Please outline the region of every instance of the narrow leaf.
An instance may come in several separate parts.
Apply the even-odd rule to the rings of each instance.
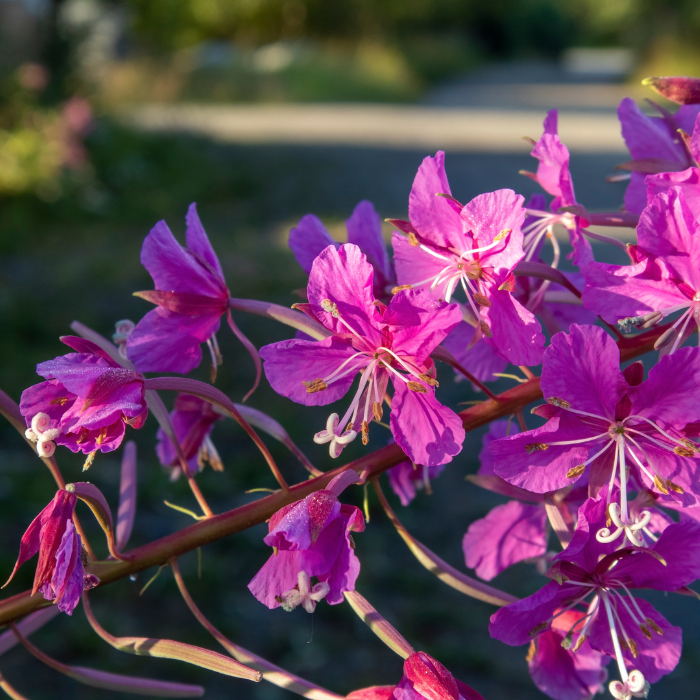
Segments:
[[[115,637],[111,635],[99,625],[92,612],[87,593],[83,593],[83,604],[86,615],[94,631],[104,640],[118,650],[136,655],[170,659],[181,661],[225,675],[249,680],[257,682],[262,679],[262,674],[224,655],[192,645],[172,640],[152,638],[130,637]]]
[[[42,627],[59,614],[59,608],[53,604],[47,607],[32,613],[15,625],[22,635],[28,636]],[[0,635],[0,656],[18,644],[18,640],[15,634],[11,629]]]
[[[374,478],[373,483],[383,508],[398,532],[418,561],[428,570],[449,586],[471,597],[499,606],[504,606],[518,600],[518,598],[472,578],[454,568],[409,534],[391,508],[376,478]]]
[[[229,308],[244,311],[272,319],[301,331],[316,339],[322,339],[332,334],[320,324],[309,318],[302,313],[279,305],[261,301],[231,298],[229,302]]]
[[[120,494],[116,530],[116,547],[121,550],[126,546],[132,531],[136,509],[137,467],[137,450],[135,441],[129,441],[125,444],[122,458],[121,471]]]
[[[103,689],[153,697],[170,697],[175,698],[200,697],[204,696],[204,687],[129,676],[64,664],[49,656],[25,639],[13,624],[13,633],[27,650],[34,656],[48,666],[86,685]]]
[[[362,619],[379,638],[396,653],[405,659],[416,652],[405,639],[386,619],[381,616],[365,598],[356,591],[345,591],[344,596],[358,616]]]

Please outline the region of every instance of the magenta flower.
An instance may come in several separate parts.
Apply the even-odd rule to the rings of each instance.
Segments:
[[[552,267],[557,267],[560,253],[558,243],[554,235],[553,228],[555,224],[561,224],[567,229],[573,249],[572,257],[574,264],[583,267],[593,259],[591,246],[581,232],[581,228],[589,223],[570,212],[559,213],[560,209],[577,205],[569,164],[570,157],[568,149],[562,144],[558,135],[558,110],[551,110],[547,114],[543,123],[544,133],[534,145],[531,155],[539,160],[537,173],[521,172],[536,182],[548,193],[555,197],[550,204],[550,212],[545,211],[543,206],[531,201],[528,207],[529,216],[523,229],[524,238],[523,245],[526,261],[536,259],[538,251],[546,235],[554,247],[555,259]]]
[[[37,365],[37,373],[48,380],[24,390],[20,402],[20,410],[28,425],[27,437],[36,443],[40,456],[50,456],[55,448],[53,444],[64,445],[74,452],[93,453],[97,451],[108,452],[116,449],[121,444],[127,424],[138,429],[144,424],[148,411],[145,401],[144,380],[140,373],[119,366],[98,346],[87,340],[70,336],[61,338],[62,342],[77,351]]]
[[[214,423],[222,417],[216,413],[210,403],[196,397],[180,393],[175,402],[175,408],[170,415],[175,434],[192,474],[203,468],[208,461],[217,472],[223,469],[218,453],[210,438]],[[161,465],[172,469],[174,478],[180,475],[180,464],[175,447],[161,427],[157,433],[158,444],[155,449]]]
[[[615,532],[600,535],[612,541],[623,534],[633,545],[644,545],[643,532],[651,516],[646,510],[633,517],[628,508],[627,491],[641,486],[672,497],[683,506],[696,504],[700,495],[698,484],[698,448],[681,433],[687,423],[698,420],[700,409],[697,398],[700,387],[700,348],[685,348],[664,357],[649,372],[648,379],[643,381],[643,366],[639,361],[621,372],[619,349],[610,336],[600,327],[571,325],[569,334],[560,333],[554,336],[544,356],[541,386],[549,405],[539,407],[535,412],[549,421],[542,427],[496,441],[491,444],[495,472],[511,484],[536,493],[555,491],[577,481],[587,474],[590,494],[594,496],[608,483],[609,514],[615,524]],[[620,503],[610,503],[612,485],[620,483]]]
[[[348,700],[483,700],[482,696],[470,687],[458,680],[438,661],[424,652],[415,652],[405,660],[402,678],[397,686],[376,686],[355,691],[346,696]]]
[[[482,333],[479,327],[462,320],[450,333],[441,344],[451,353],[458,363],[467,369],[479,381],[486,382],[499,380],[496,374],[504,372],[508,362],[497,354],[492,346],[482,342],[477,342]],[[466,381],[464,375],[455,369],[455,381]],[[472,384],[472,388],[476,391],[482,390]]]
[[[619,322],[623,328],[629,329],[633,326],[645,327],[679,311],[684,311],[664,336],[657,341],[657,348],[673,341],[671,353],[682,344],[692,328],[691,319],[700,326],[700,221],[687,204],[682,190],[673,186],[667,192],[656,195],[640,217],[638,229],[638,243],[633,252],[636,263],[628,266],[620,266],[598,263],[588,266],[585,271],[586,285],[583,297],[585,306],[610,322]]]
[[[347,242],[358,246],[374,269],[373,290],[375,298],[381,299],[389,296],[396,283],[394,269],[382,236],[381,221],[371,202],[364,200],[356,206],[351,217],[346,221],[347,235]],[[303,217],[295,228],[290,229],[289,245],[301,267],[309,275],[314,261],[322,251],[330,245],[339,248],[340,244],[334,241],[323,224],[316,216],[310,214]]]
[[[346,395],[359,371],[361,380],[349,407],[340,420],[336,412],[329,416],[325,429],[314,436],[318,444],[328,443],[331,456],[338,457],[344,446],[361,434],[364,445],[368,441],[369,421],[381,419],[389,379],[394,387],[390,425],[395,440],[413,462],[431,467],[448,462],[460,451],[465,434],[460,418],[450,409],[441,405],[435,398],[435,366],[429,355],[460,320],[461,316],[458,306],[437,302],[426,292],[404,290],[395,295],[388,306],[373,300],[373,269],[357,246],[345,243],[339,250],[329,245],[317,258],[311,271],[308,288],[309,304],[301,307],[333,333],[322,341],[286,340],[261,348],[267,378],[276,392],[304,405],[327,405]]]
[[[673,115],[657,106],[662,116],[650,117],[644,114],[634,100],[625,97],[618,107],[618,116],[622,129],[622,133],[633,160],[619,167],[631,170],[630,182],[626,191],[624,201],[626,210],[639,215],[647,205],[647,191],[645,181],[647,175],[684,171],[694,165],[700,152],[700,130],[695,131],[697,117],[700,112],[700,105],[683,106]],[[679,128],[692,135],[690,152],[678,132]]]
[[[75,530],[72,519],[77,499],[76,495],[61,488],[56,494],[53,500],[32,522],[21,539],[19,556],[12,572],[5,586],[11,581],[19,567],[38,552],[39,556],[32,591],[32,596],[39,590],[46,600],[54,601],[60,610],[70,615],[77,605],[84,590],[89,590],[100,582],[94,575],[86,574],[83,567],[81,538]]]
[[[394,232],[393,241],[397,277],[401,288],[426,288],[440,300],[450,301],[458,286],[462,287],[481,334],[499,356],[517,365],[537,365],[541,360],[545,339],[533,314],[519,304],[511,293],[516,285],[512,271],[524,256],[521,229],[525,216],[522,197],[507,189],[481,195],[462,207],[451,195],[444,168],[444,152],[438,152],[436,156],[424,160],[415,178],[409,201],[410,229],[407,236]]]
[[[591,700],[596,694],[604,692],[604,685],[608,675],[604,666],[609,664],[610,658],[591,647],[588,641],[584,641],[575,652],[571,652],[571,640],[566,639],[566,635],[571,628],[582,623],[585,616],[583,612],[573,610],[565,611],[557,610],[550,630],[544,632],[531,641],[527,657],[529,672],[537,688],[554,700]]]
[[[553,580],[535,594],[499,610],[491,618],[490,635],[510,645],[522,645],[551,628],[555,616],[584,605],[586,614],[577,619],[563,638],[575,653],[586,639],[593,649],[617,659],[621,680],[612,682],[610,690],[616,698],[629,698],[674,669],[681,654],[681,629],[673,626],[646,601],[636,599],[630,590],[638,587],[672,592],[690,584],[700,575],[700,525],[688,521],[669,525],[651,547],[616,549],[616,544],[600,541],[597,535],[606,525],[606,499],[589,499],[579,511],[578,524],[570,545],[556,557],[547,575]]]
[[[147,313],[130,334],[127,341],[127,355],[140,372],[172,372],[186,374],[199,365],[202,358],[201,344],[206,343],[210,351],[213,380],[221,358],[216,338],[221,318],[225,313],[233,331],[253,357],[258,373],[252,392],[258,386],[260,363],[256,350],[235,325],[228,309],[229,291],[224,280],[222,268],[205,232],[193,202],[187,212],[186,248],[179,244],[164,221],[158,222],[145,239],[141,254],[141,261],[154,280],[155,290],[135,293],[158,307]]]
[[[248,585],[249,590],[262,603],[271,609],[279,607],[289,611],[301,604],[307,612],[313,612],[317,602],[325,598],[329,604],[335,605],[343,602],[343,592],[353,590],[360,568],[360,563],[354,552],[355,546],[350,532],[362,532],[366,526],[360,509],[339,503],[338,497],[347,486],[357,481],[357,473],[348,470],[333,479],[325,489],[313,493],[302,500],[284,507],[272,516],[268,524],[269,533],[264,539],[265,543],[275,549],[274,553]],[[310,581],[312,577],[318,577],[318,583],[312,586]]]

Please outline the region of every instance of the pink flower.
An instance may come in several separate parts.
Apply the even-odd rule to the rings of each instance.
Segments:
[[[209,436],[216,421],[222,416],[215,412],[211,404],[199,398],[180,393],[175,400],[175,408],[170,415],[175,434],[191,472],[195,473],[204,467],[205,462],[209,462],[216,471],[221,471],[223,468],[217,452]],[[173,477],[180,476],[180,463],[174,446],[161,427],[157,433],[158,442],[156,450],[161,465],[173,468]]]
[[[630,181],[624,197],[625,209],[633,213],[640,214],[647,205],[647,192],[645,177],[662,173],[671,173],[686,170],[693,165],[700,151],[700,130],[695,131],[696,120],[700,110],[700,105],[683,106],[673,115],[657,106],[661,116],[651,117],[644,114],[633,99],[624,98],[617,109],[623,135],[633,160],[621,167],[631,170]],[[678,132],[679,128],[693,135],[690,153]]]
[[[537,688],[554,700],[591,700],[596,694],[605,692],[603,687],[608,675],[605,668],[610,662],[609,657],[593,649],[586,640],[572,653],[571,648],[573,640],[566,637],[570,629],[581,624],[585,616],[583,612],[572,610],[555,611],[551,629],[541,634],[531,641],[527,658],[530,674]]]
[[[32,592],[33,596],[39,589],[46,600],[54,601],[60,610],[70,615],[79,602],[83,590],[89,590],[98,584],[99,580],[91,574],[86,574],[83,567],[81,537],[76,533],[72,519],[77,499],[76,494],[60,489],[52,501],[32,522],[22,537],[19,556],[12,572],[5,586],[11,581],[19,567],[38,552],[39,556]]]
[[[640,217],[637,246],[632,251],[636,264],[624,266],[595,263],[585,269],[586,286],[583,296],[584,305],[610,322],[618,322],[624,328],[647,327],[676,312],[683,311],[667,334],[657,341],[657,348],[673,341],[671,352],[681,345],[692,327],[691,319],[697,327],[700,323],[700,218],[689,207],[681,188],[671,187],[668,192],[657,194]]]
[[[114,450],[121,444],[127,424],[138,429],[144,424],[148,411],[145,401],[144,380],[140,373],[121,367],[93,342],[71,336],[61,338],[62,342],[77,351],[37,365],[37,373],[48,380],[24,390],[20,402],[20,410],[28,425],[27,437],[36,442],[40,457],[53,455],[53,443],[66,446],[73,452],[92,453],[96,451],[107,452]]]
[[[463,288],[470,311],[486,341],[501,358],[519,365],[535,365],[540,363],[544,344],[544,337],[534,315],[517,302],[511,292],[516,288],[512,270],[524,256],[521,229],[525,216],[522,197],[507,189],[481,195],[462,207],[451,195],[444,168],[444,152],[438,152],[436,156],[424,160],[415,178],[409,201],[410,229],[407,236],[394,232],[393,241],[397,277],[401,287],[429,289],[436,298],[450,302],[458,286]]]
[[[364,200],[356,206],[351,217],[346,221],[347,235],[347,242],[358,246],[374,269],[373,292],[376,298],[380,299],[389,296],[396,283],[394,269],[383,239],[381,221],[371,202]],[[308,275],[310,272],[314,261],[329,244],[339,249],[340,245],[333,239],[321,221],[315,215],[309,214],[301,219],[295,228],[290,229],[289,244],[298,262]]]
[[[552,229],[555,224],[561,224],[567,229],[573,249],[572,257],[574,264],[583,267],[593,259],[591,246],[581,233],[581,228],[589,223],[570,212],[559,213],[560,209],[577,205],[572,178],[569,168],[569,151],[561,142],[558,135],[558,110],[551,110],[546,116],[543,124],[544,132],[535,144],[531,155],[539,160],[537,174],[520,171],[539,184],[548,193],[554,196],[554,200],[550,203],[550,213],[531,204],[527,207],[529,216],[523,229],[525,235],[523,243],[526,260],[533,260],[546,235],[554,247],[556,268],[559,258],[559,248]]]
[[[424,652],[415,652],[405,660],[403,675],[397,686],[377,686],[354,691],[347,696],[348,700],[483,700],[482,696],[470,687],[454,678],[452,674],[438,661]]]
[[[430,481],[439,476],[444,469],[444,465],[428,467],[415,464],[408,459],[392,467],[388,472],[389,482],[391,487],[403,506],[408,506],[415,498],[417,489],[425,488],[427,493],[431,493]]]
[[[628,508],[627,491],[643,487],[671,497],[684,507],[696,504],[700,495],[698,485],[698,447],[682,433],[687,423],[700,419],[700,404],[696,401],[700,387],[700,348],[685,348],[664,357],[652,368],[645,382],[640,361],[621,371],[619,349],[610,336],[600,327],[571,325],[570,334],[558,333],[545,353],[541,381],[542,390],[549,404],[534,410],[549,421],[542,427],[495,441],[491,445],[495,473],[513,485],[537,493],[554,491],[576,482],[587,474],[590,494],[595,496],[606,483],[611,517],[615,523],[615,531],[608,534],[612,541],[622,535],[638,546],[645,546],[644,530],[651,516],[643,511],[633,516]],[[612,487],[617,479],[620,485],[620,503],[611,503]]]
[[[681,654],[681,629],[673,626],[647,602],[635,598],[631,590],[639,587],[672,592],[688,585],[700,575],[700,525],[692,522],[675,523],[667,527],[655,543],[647,548],[617,548],[617,543],[601,541],[597,535],[606,525],[607,499],[590,499],[580,508],[578,524],[570,545],[556,557],[547,575],[553,580],[534,595],[502,608],[491,617],[490,635],[510,645],[522,645],[551,628],[554,618],[578,606],[585,606],[585,615],[578,616],[564,637],[574,652],[587,640],[592,648],[616,659],[622,681],[611,684],[618,690],[623,684],[637,685],[641,676],[641,689],[674,669]]]
[[[317,602],[325,598],[330,605],[342,603],[344,591],[353,591],[361,565],[355,554],[351,532],[362,532],[366,526],[361,512],[357,507],[340,504],[338,497],[345,487],[357,481],[356,472],[346,471],[333,479],[326,489],[315,492],[301,501],[286,506],[272,516],[268,524],[269,532],[263,541],[275,549],[274,553],[251,581],[248,588],[257,599],[271,609],[282,606],[286,611],[302,605],[307,612],[313,612]],[[318,577],[318,583],[311,587],[311,577]]]
[[[299,306],[333,333],[322,341],[294,339],[275,343],[261,349],[266,375],[274,390],[298,403],[309,405],[326,405],[339,399],[348,392],[358,371],[360,375],[359,386],[343,418],[332,412],[323,431],[316,433],[314,440],[320,444],[328,444],[331,457],[338,457],[344,446],[361,434],[365,445],[369,438],[369,423],[373,418],[381,420],[389,379],[394,387],[390,425],[395,440],[414,463],[434,466],[448,462],[459,452],[465,435],[460,418],[435,399],[435,366],[429,355],[460,320],[461,314],[457,306],[438,302],[426,292],[404,290],[396,294],[388,306],[373,299],[373,269],[357,246],[346,243],[338,250],[329,245],[314,262],[308,285],[309,304]]]
[[[138,292],[137,295],[157,305],[136,326],[127,339],[127,355],[140,372],[173,372],[186,374],[199,365],[202,358],[201,343],[207,343],[211,355],[213,379],[222,360],[215,335],[219,329],[221,317],[226,314],[232,330],[250,353],[259,371],[259,359],[254,348],[235,325],[228,309],[229,291],[224,280],[222,268],[203,228],[194,203],[189,206],[187,215],[186,248],[179,244],[164,221],[158,222],[145,239],[141,254],[141,261],[153,278],[156,289],[152,291]]]

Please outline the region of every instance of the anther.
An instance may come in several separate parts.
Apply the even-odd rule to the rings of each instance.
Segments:
[[[561,643],[562,648],[566,649],[564,650],[568,650],[571,648],[573,639],[573,632],[569,631],[563,639]]]
[[[369,426],[367,421],[363,421],[361,427],[361,437],[363,445],[367,445],[369,441]]]
[[[420,373],[422,374],[419,374],[419,378],[426,383],[431,386],[439,387],[439,384],[437,380],[424,373]]]
[[[677,493],[682,494],[684,493],[684,489],[670,480],[671,479],[666,479],[665,483],[667,488]]]
[[[533,637],[537,635],[541,632],[549,628],[549,622],[545,622],[541,623],[535,627],[529,632],[529,636]]]
[[[505,229],[495,236],[493,242],[498,242],[502,240],[510,233],[511,233],[511,229]]]
[[[526,452],[530,455],[538,451],[544,451],[549,449],[549,445],[539,442],[534,443],[530,443],[525,445]]]
[[[629,648],[632,655],[635,659],[637,658],[638,654],[638,649],[635,641],[631,639],[630,639],[628,643]]]
[[[700,452],[700,450],[696,444],[692,441],[686,438],[682,438],[680,441],[689,449],[695,452]]]
[[[652,629],[655,632],[661,636],[663,636],[663,631],[652,619],[647,617],[645,621]]]
[[[526,657],[526,661],[529,663],[534,657],[536,653],[537,649],[534,639],[530,643]]]
[[[677,446],[672,450],[676,455],[684,457],[693,457],[695,453],[692,449],[689,449],[685,447]]]
[[[409,232],[407,235],[408,241],[411,246],[418,247],[420,246],[420,242],[416,236],[413,232]]]
[[[67,397],[58,397],[60,398],[55,398],[50,401],[49,404],[52,405],[57,405],[62,406],[69,401]]]
[[[94,461],[95,456],[97,451],[93,451],[88,454],[85,462],[83,466],[83,470],[81,471],[85,471],[89,469]]]
[[[578,638],[575,644],[571,650],[573,652],[577,652],[580,648],[585,642],[587,638],[586,635],[581,634]]]
[[[409,284],[404,284],[406,285],[401,285],[393,287],[391,291],[392,295],[396,295],[400,291],[413,289],[413,286]]]
[[[658,490],[665,495],[668,495],[668,490],[666,486],[663,482],[658,476],[659,475],[655,475],[654,478],[654,485],[657,489]]]
[[[630,651],[630,648],[626,641],[622,635],[618,634],[618,640],[621,648],[626,651]]]
[[[652,635],[650,631],[646,625],[642,624],[639,625],[641,631],[648,640],[652,640]]]
[[[571,404],[567,401],[558,397],[551,396],[553,397],[547,397],[546,401],[550,404],[556,407],[567,409],[571,408]]]
[[[492,337],[492,332],[490,328],[486,323],[486,322],[482,320],[479,322],[480,328],[485,337],[490,338]]]
[[[337,305],[329,299],[324,299],[321,303],[322,309],[327,312],[331,314],[335,318],[340,318],[340,314],[338,310]]]
[[[585,466],[583,463],[572,468],[567,472],[566,477],[572,479],[579,477],[585,470]]]
[[[302,381],[302,383],[306,388],[307,393],[311,394],[326,390],[328,386],[326,382],[319,378],[309,381]]]
[[[408,388],[409,389],[414,392],[419,393],[426,393],[429,391],[419,383],[414,381],[410,381],[406,383]]]
[[[475,302],[481,306],[490,307],[491,303],[486,296],[476,291],[472,296]]]
[[[382,403],[374,400],[373,405],[373,413],[374,417],[377,422],[381,421],[383,414],[383,410]]]

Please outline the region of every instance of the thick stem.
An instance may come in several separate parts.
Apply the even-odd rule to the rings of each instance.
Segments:
[[[235,644],[224,635],[206,618],[195,603],[187,589],[176,559],[172,559],[170,564],[180,592],[189,609],[200,624],[238,661],[261,672],[264,680],[290,691],[313,700],[342,700],[342,697],[286,671],[251,652]]]

